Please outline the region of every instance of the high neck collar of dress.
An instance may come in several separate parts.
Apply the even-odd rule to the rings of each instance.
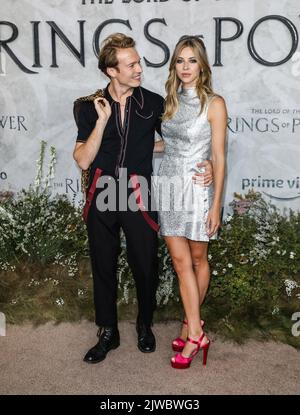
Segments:
[[[181,87],[181,91],[180,91],[182,95],[187,96],[194,97],[192,96],[197,96],[197,91],[196,87],[191,87],[185,88]]]

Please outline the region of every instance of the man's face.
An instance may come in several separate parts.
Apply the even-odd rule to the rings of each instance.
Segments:
[[[118,49],[117,54],[118,64],[117,68],[113,68],[109,68],[109,73],[111,77],[118,81],[120,85],[130,87],[137,87],[141,84],[141,80],[142,68],[140,62],[140,57],[135,48],[127,48],[125,49]]]

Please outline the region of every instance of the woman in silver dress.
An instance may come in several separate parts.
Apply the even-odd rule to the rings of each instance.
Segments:
[[[165,239],[179,282],[180,292],[185,312],[181,335],[172,342],[173,350],[180,352],[170,359],[173,368],[187,368],[199,350],[203,350],[203,364],[205,364],[210,341],[203,331],[204,322],[200,319],[200,309],[206,295],[210,277],[210,272],[207,255],[209,240],[217,238],[217,231],[220,225],[220,215],[225,172],[225,149],[227,118],[226,106],[223,98],[213,93],[211,82],[211,71],[203,41],[197,36],[183,36],[177,44],[171,60],[166,88],[167,93],[162,121],[162,140],[157,142],[154,151],[164,151],[164,156],[159,170],[157,188],[160,196],[157,200],[161,227],[161,234]],[[208,187],[200,186],[194,181],[196,164],[211,157],[214,174],[214,183]]]

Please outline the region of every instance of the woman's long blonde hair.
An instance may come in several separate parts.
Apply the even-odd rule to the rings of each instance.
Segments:
[[[178,109],[178,103],[177,92],[181,82],[176,73],[176,61],[181,52],[184,48],[189,47],[194,50],[195,56],[202,69],[197,82],[196,87],[197,92],[201,105],[200,113],[203,111],[204,107],[208,100],[208,97],[214,94],[212,88],[211,70],[209,64],[205,46],[200,37],[194,36],[183,36],[176,45],[169,67],[169,75],[165,87],[167,95],[165,101],[165,110],[161,120],[168,120],[172,118]]]

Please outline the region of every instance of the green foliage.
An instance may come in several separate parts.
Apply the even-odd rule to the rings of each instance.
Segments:
[[[33,262],[43,264],[49,264],[60,261],[64,258],[68,258],[81,255],[87,253],[86,244],[86,233],[82,223],[80,211],[71,204],[65,196],[51,197],[48,192],[38,193],[31,188],[27,191],[23,190],[15,199],[10,199],[1,204],[0,240],[1,252],[1,261],[12,261],[14,257],[18,261],[22,261]]]

